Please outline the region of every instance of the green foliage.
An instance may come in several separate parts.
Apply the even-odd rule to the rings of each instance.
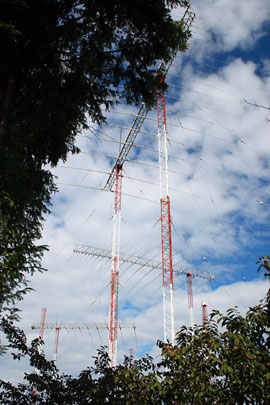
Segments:
[[[13,354],[14,359],[19,359],[28,356],[31,366],[35,367],[36,371],[25,375],[26,382],[15,387],[10,383],[0,380],[0,401],[4,404],[11,404],[15,403],[28,404],[34,400],[35,404],[66,404],[79,405],[92,403],[97,404],[110,403],[119,404],[123,403],[130,404],[161,404],[160,385],[152,358],[148,356],[131,363],[127,357],[123,364],[114,369],[108,368],[108,357],[104,347],[98,351],[98,355],[95,359],[95,366],[81,372],[77,378],[65,374],[60,375],[53,362],[47,361],[39,348],[41,343],[37,338],[28,348],[24,333],[11,322],[2,317],[1,328],[6,335],[9,342],[9,349],[16,349],[17,354]],[[34,388],[37,394],[33,397]]]
[[[88,370],[81,373],[79,379],[82,384],[86,377],[92,376],[97,378],[91,380],[91,384],[92,393],[89,389],[89,403],[104,403],[106,402],[118,404],[124,403],[129,404],[140,404],[144,403],[151,404],[161,404],[160,385],[157,374],[157,367],[153,364],[153,360],[150,356],[131,362],[127,356],[124,362],[114,369],[108,368],[108,358],[104,348],[98,351],[98,355],[95,359],[95,366]]]
[[[28,348],[24,333],[3,317],[1,327],[9,342],[9,349],[16,350],[13,358],[29,357],[30,364],[39,371],[24,375],[26,382],[16,387],[7,382],[0,381],[0,402],[6,404],[30,404],[33,400],[33,387],[37,390],[34,400],[35,404],[64,404],[69,405],[110,403],[115,404],[192,404],[196,405],[207,404],[270,404],[270,309],[268,292],[267,297],[256,306],[248,310],[246,316],[241,316],[236,308],[228,309],[224,316],[217,311],[212,312],[209,322],[202,326],[196,326],[191,330],[183,326],[177,334],[177,345],[173,347],[168,343],[157,342],[162,351],[160,363],[155,364],[150,356],[135,361],[125,358],[124,362],[113,369],[108,366],[108,356],[104,347],[99,350],[93,366],[81,372],[78,377],[60,374],[53,363],[46,360],[39,350],[40,341],[36,340]]]
[[[150,105],[154,102],[156,88],[159,84],[154,75],[153,66],[158,59],[168,60],[176,50],[186,50],[186,43],[191,33],[183,31],[182,24],[174,24],[169,13],[169,8],[174,5],[183,5],[188,2],[155,0],[126,2],[122,0],[112,2],[108,0],[82,0],[78,1],[60,0],[24,0],[25,7],[14,7],[13,2],[5,2],[7,6],[2,6],[2,18],[20,33],[16,41],[2,33],[3,39],[0,43],[0,75],[2,85],[0,91],[0,124],[2,142],[13,137],[18,138],[40,162],[56,164],[59,159],[65,159],[67,152],[74,151],[74,138],[81,129],[87,127],[88,115],[95,122],[102,123],[105,118],[103,108],[107,110],[122,98],[129,103],[137,103],[144,102]]]
[[[16,41],[18,36],[18,35],[22,34],[18,31],[14,25],[8,22],[0,20],[0,35],[5,36],[10,40],[12,41]],[[0,0],[0,5],[1,17],[2,15],[2,11],[7,7],[9,7],[11,11],[13,7],[25,7],[25,4],[23,0]]]
[[[267,256],[260,257],[257,263],[258,265],[259,263],[258,273],[263,267],[265,270],[264,276],[269,278],[269,282],[270,280],[270,256],[267,255]]]
[[[75,138],[78,132],[86,128],[89,118],[95,123],[103,123],[107,111],[122,99],[129,103],[146,103],[151,106],[154,100],[156,86],[160,85],[154,74],[154,65],[158,59],[168,60],[175,51],[186,49],[190,32],[183,30],[183,25],[174,23],[170,16],[170,8],[178,5],[186,7],[189,2],[177,0],[136,0],[131,2],[124,0],[0,0],[0,157],[0,310],[9,305],[13,312],[12,306],[27,292],[27,276],[38,270],[42,270],[41,260],[46,247],[35,245],[41,235],[43,218],[48,211],[51,195],[55,190],[52,174],[43,165],[57,165],[60,159],[65,160],[69,152],[76,153]]]
[[[41,237],[41,233],[43,216],[48,210],[48,206],[50,195],[54,190],[53,182],[50,173],[41,169],[32,171],[29,168],[29,175],[24,175],[28,168],[21,161],[14,165],[9,160],[4,170],[0,171],[0,181],[5,191],[0,192],[0,298],[0,311],[4,311],[8,310],[12,317],[16,315],[15,305],[17,301],[22,299],[26,292],[29,291],[27,277],[31,275],[36,271],[43,271],[41,263],[43,253],[47,248],[43,245],[37,245],[36,241]],[[9,180],[9,169],[19,180],[16,188],[13,182]],[[5,163],[6,160],[4,156],[0,163],[1,169]],[[15,174],[15,166],[20,170]],[[3,175],[6,171],[7,176]],[[12,195],[13,199],[9,196]]]
[[[172,347],[161,343],[164,355],[164,359],[161,364],[167,369],[166,377],[163,382],[166,394],[164,403],[172,403],[176,401],[187,404],[217,403],[224,404],[264,404],[270,402],[270,340],[269,336],[270,326],[270,315],[268,299],[264,299],[258,306],[249,309],[245,317],[241,316],[236,309],[229,309],[224,316],[217,311],[212,312],[208,325],[202,326],[197,326],[192,330],[184,327],[177,333],[177,347]]]

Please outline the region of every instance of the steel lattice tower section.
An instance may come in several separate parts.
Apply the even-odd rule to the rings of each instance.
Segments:
[[[39,335],[40,340],[43,340],[44,338],[44,331],[45,323],[47,308],[42,308],[41,318],[40,329],[40,337]]]
[[[37,348],[39,354],[42,354],[43,348],[41,342],[42,341],[44,340],[44,335],[45,323],[47,308],[42,308],[41,313],[41,320],[40,324],[39,343]],[[37,396],[37,391],[36,386],[33,386],[32,394],[35,396],[36,394]],[[35,373],[39,375],[39,371],[36,367],[35,369]]]
[[[54,349],[53,358],[53,362],[56,364],[57,357],[58,351],[59,340],[60,328],[59,326],[56,326],[55,331],[55,336]]]
[[[119,278],[119,259],[120,237],[121,211],[122,183],[122,168],[124,163],[145,118],[149,109],[143,104],[140,108],[139,112],[124,144],[119,154],[119,156],[113,169],[104,187],[105,190],[112,190],[113,185],[115,184],[114,195],[114,208],[113,227],[112,248],[111,287],[110,316],[109,321],[109,330],[108,353],[111,367],[115,367],[117,358],[117,336],[118,314],[118,300]]]
[[[167,136],[165,102],[164,91],[157,89],[157,112],[158,130],[159,152],[160,183],[161,225],[162,258],[163,288],[164,339],[165,343],[168,339],[174,346],[175,338],[174,308],[173,287],[173,277],[172,254],[171,225],[170,207],[169,188],[168,165]],[[161,82],[164,82],[166,75],[158,72],[157,77]]]
[[[164,333],[164,341],[170,341],[174,346],[175,340],[174,300],[173,291],[173,276],[172,253],[171,223],[169,189],[168,163],[167,140],[166,113],[164,91],[160,89],[157,89],[157,113],[158,129],[159,151],[160,185],[161,221],[162,262],[163,282],[163,311]],[[162,62],[158,69],[156,77],[162,83],[165,81],[167,73],[175,56],[174,54],[170,61],[167,63]],[[188,7],[186,10],[182,20],[183,27],[188,30],[194,19],[195,15]]]
[[[207,304],[203,302],[202,304],[201,302],[202,314],[202,322],[204,326],[208,321],[207,306]]]
[[[193,277],[191,272],[187,273],[187,280],[188,298],[189,317],[189,325],[192,329],[194,326],[194,313],[193,300],[192,283],[192,279]]]
[[[109,332],[108,353],[111,367],[116,367],[117,347],[117,338],[118,316],[118,301],[119,279],[119,260],[120,238],[121,209],[122,183],[122,164],[116,163],[115,168],[115,180],[114,203],[113,231],[112,244],[112,254],[111,277],[111,296],[110,307],[109,328]]]

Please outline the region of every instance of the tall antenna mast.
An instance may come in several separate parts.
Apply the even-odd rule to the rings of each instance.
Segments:
[[[202,324],[205,325],[208,321],[207,306],[207,304],[203,302],[202,304],[201,302],[202,314]]]
[[[193,298],[192,283],[192,279],[193,277],[191,272],[187,273],[187,280],[188,298],[189,317],[189,325],[192,329],[194,326],[194,315]]]
[[[44,336],[45,321],[47,308],[42,308],[41,318],[40,329],[40,337],[39,335],[40,340],[43,340]]]
[[[170,205],[169,192],[168,163],[167,140],[166,115],[164,91],[157,89],[157,113],[158,129],[159,151],[160,184],[161,222],[162,261],[163,285],[163,294],[164,338],[165,343],[168,339],[174,346],[175,340],[174,306],[173,289],[173,277],[172,254],[171,227]],[[157,77],[161,82],[165,82],[166,74],[158,73]]]
[[[164,341],[169,340],[173,346],[175,342],[174,298],[173,295],[173,276],[172,253],[171,226],[169,187],[168,164],[167,137],[166,114],[164,90],[157,89],[157,113],[158,129],[159,151],[160,185],[161,221],[162,262],[163,284],[163,312],[164,334]],[[160,83],[164,83],[166,76],[175,56],[174,54],[168,63],[162,62],[158,68],[156,76]],[[188,30],[193,21],[195,15],[188,6],[182,19],[183,27]]]
[[[41,313],[40,331],[39,336],[39,343],[37,347],[38,353],[41,354],[42,352],[42,345],[40,341],[44,339],[44,334],[45,324],[46,314],[47,308],[42,308]],[[37,395],[37,391],[36,386],[33,386],[32,394],[35,396]],[[35,373],[39,375],[39,371],[36,367],[35,369]],[[34,402],[35,404],[35,401]]]
[[[54,349],[53,360],[55,364],[56,364],[58,349],[59,341],[60,327],[58,326],[56,326],[55,331],[55,336]]]
[[[130,348],[129,351],[129,355],[130,365],[132,365],[133,361],[133,348]]]
[[[117,348],[117,337],[118,315],[118,301],[119,279],[119,259],[120,237],[121,209],[122,181],[122,164],[116,163],[115,168],[115,180],[114,203],[113,231],[112,244],[112,249],[111,282],[111,295],[110,308],[109,327],[109,331],[108,354],[111,368],[116,366]]]

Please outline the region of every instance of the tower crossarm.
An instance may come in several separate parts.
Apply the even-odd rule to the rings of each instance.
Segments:
[[[123,164],[127,157],[131,148],[133,145],[137,135],[139,132],[146,116],[149,110],[146,106],[145,104],[142,104],[139,110],[131,129],[130,130],[126,139],[120,151],[119,156],[116,161],[116,164],[113,168],[106,183],[104,187],[104,190],[111,191],[115,181],[116,175],[115,169],[116,165],[120,165],[124,165]]]
[[[162,264],[158,261],[156,261],[149,259],[141,257],[132,256],[127,254],[119,253],[119,260],[123,262],[127,262],[135,265],[139,265],[143,267],[150,267],[160,269],[162,269]],[[89,255],[111,259],[111,251],[110,251],[106,249],[98,248],[87,246],[79,245],[75,245],[73,252],[78,253]]]
[[[209,281],[210,282],[214,280],[215,278],[215,276],[211,273],[204,272],[200,272],[200,271],[190,267],[180,267],[175,266],[174,271],[175,275],[186,274],[189,272],[193,273],[192,274],[192,278],[196,278],[197,277],[205,279]]]
[[[92,329],[105,329],[109,330],[109,325],[106,323],[83,323],[73,322],[69,322],[67,323],[47,323],[44,325],[44,329],[50,329],[55,330],[56,328],[69,330],[80,329],[78,330],[85,329],[87,330]],[[119,330],[129,328],[136,329],[136,327],[134,323],[119,323],[118,328]],[[34,323],[31,325],[31,329],[40,329],[40,324],[38,323]]]
[[[146,258],[133,256],[127,254],[119,253],[119,261],[129,263],[143,267],[149,267],[149,268],[162,270],[162,263],[158,261]],[[93,247],[82,245],[76,244],[73,251],[76,253],[85,254],[91,256],[101,257],[111,259],[111,251],[106,249]],[[177,276],[181,275],[185,275],[192,270],[192,276],[193,278],[197,277],[205,279],[209,281],[209,282],[215,279],[212,273],[203,272],[203,273],[198,270],[194,268],[186,267],[175,264],[174,267],[174,274]]]

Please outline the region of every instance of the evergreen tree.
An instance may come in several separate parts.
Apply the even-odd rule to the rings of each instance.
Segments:
[[[156,86],[160,85],[155,76],[154,69],[157,60],[168,60],[176,50],[185,50],[190,33],[183,29],[182,23],[174,23],[169,13],[173,6],[188,6],[188,1],[172,0],[135,0],[131,2],[122,0],[0,0],[0,211],[0,305],[13,304],[16,299],[21,299],[26,291],[27,275],[42,269],[41,258],[46,246],[37,246],[36,242],[41,236],[43,217],[48,211],[52,193],[56,190],[51,172],[44,169],[44,165],[56,166],[60,159],[65,160],[69,152],[76,153],[75,138],[78,133],[88,127],[89,120],[99,124],[105,122],[107,112],[123,99],[128,103],[146,103],[150,108],[154,101]]]

